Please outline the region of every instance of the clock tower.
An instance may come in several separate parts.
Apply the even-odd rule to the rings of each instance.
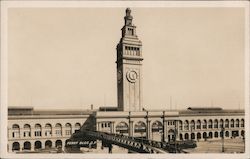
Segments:
[[[142,71],[141,67],[143,58],[142,57],[142,43],[138,38],[136,34],[136,26],[134,26],[132,22],[133,18],[131,15],[131,10],[127,7],[125,18],[124,16],[125,23],[122,29],[122,36],[119,43],[118,43],[116,48],[117,52],[117,78],[118,100],[118,110],[123,111],[142,111]]]

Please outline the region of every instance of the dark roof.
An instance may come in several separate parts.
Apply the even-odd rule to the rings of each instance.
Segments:
[[[33,107],[29,106],[9,106],[8,109],[11,110],[33,110]]]
[[[217,111],[224,110],[222,108],[218,107],[189,107],[186,109],[194,111]]]
[[[76,110],[78,109],[73,110],[57,109],[41,110],[34,110],[33,107],[8,107],[8,115],[89,115],[94,113],[96,111],[92,110]]]
[[[99,111],[118,111],[118,108],[116,107],[111,107],[107,106],[109,107],[99,107]]]
[[[245,110],[239,109],[224,109],[217,107],[202,108],[198,107],[194,108],[195,107],[190,107],[186,110],[180,110],[179,113],[181,116],[192,115],[192,116],[195,115],[229,115],[229,114],[231,115],[236,114],[234,115],[244,114],[245,112]]]

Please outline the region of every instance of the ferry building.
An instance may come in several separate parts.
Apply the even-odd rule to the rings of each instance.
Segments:
[[[117,74],[117,94],[118,102],[117,107],[102,107],[98,110],[78,110],[56,111],[41,111],[35,110],[31,107],[9,107],[8,126],[8,152],[38,151],[44,149],[51,149],[60,147],[64,148],[66,140],[77,130],[86,125],[92,125],[94,130],[109,133],[115,133],[137,137],[141,137],[158,141],[187,140],[191,139],[196,141],[217,140],[223,138],[227,139],[234,138],[239,138],[244,139],[245,133],[245,114],[244,110],[229,110],[218,107],[193,107],[187,106],[186,110],[170,110],[152,111],[143,109],[143,100],[142,83],[143,75],[142,71],[143,61],[142,44],[136,32],[136,27],[133,23],[133,18],[131,14],[131,10],[127,7],[124,19],[124,25],[121,30],[121,38],[116,47],[117,58],[116,62]]]

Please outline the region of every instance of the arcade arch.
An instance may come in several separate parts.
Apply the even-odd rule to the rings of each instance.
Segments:
[[[121,122],[117,124],[115,128],[116,133],[124,134],[128,134],[128,132],[129,128],[127,123],[125,122]]]
[[[139,121],[135,124],[134,129],[135,135],[142,137],[145,137],[146,133],[146,124],[144,122],[140,121]]]
[[[46,142],[45,140],[45,149],[50,149],[52,146],[52,141],[51,140],[47,140]]]
[[[19,151],[20,150],[20,146],[19,142],[14,142],[12,145],[12,151]]]
[[[35,141],[35,145],[34,143],[35,147],[35,150],[40,149],[42,148],[42,144],[41,141]]]
[[[62,147],[62,140],[56,140],[55,145],[56,148],[58,148]]]
[[[25,141],[27,142],[24,142],[23,149],[26,150],[31,150],[31,143],[29,141]]]
[[[154,121],[152,124],[152,139],[157,141],[161,141],[162,137],[163,129],[163,124],[159,121]]]

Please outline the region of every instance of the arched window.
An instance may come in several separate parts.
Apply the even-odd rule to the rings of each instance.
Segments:
[[[52,125],[49,123],[48,122],[45,126],[45,136],[51,136],[52,134]]]
[[[52,141],[48,140],[45,142],[45,149],[50,149],[52,146]]]
[[[229,120],[227,118],[225,121],[225,128],[229,128]]]
[[[207,139],[207,133],[205,132],[203,132],[203,138],[206,139]]]
[[[13,124],[12,127],[12,129],[19,129],[20,128],[18,124]]]
[[[213,121],[210,119],[208,122],[208,128],[211,129],[213,128]]]
[[[35,150],[40,149],[42,148],[42,144],[41,141],[36,141],[35,144]]]
[[[12,145],[12,151],[19,151],[20,150],[20,146],[19,142],[14,142]]]
[[[187,133],[185,133],[185,140],[188,140],[189,138],[189,134]]]
[[[19,138],[20,136],[20,128],[18,124],[13,124],[12,127],[12,137],[15,138]]]
[[[201,133],[198,132],[197,135],[197,139],[201,139]]]
[[[191,132],[193,130],[195,130],[195,121],[193,119],[190,123]]]
[[[37,129],[41,129],[41,125],[39,124],[35,124],[35,128]]]
[[[50,129],[52,128],[52,125],[48,123],[45,125],[45,128]]]
[[[31,143],[27,141],[25,142],[24,143],[23,149],[26,150],[31,150]]]
[[[184,125],[184,130],[189,130],[189,124],[188,120],[185,120]]]
[[[244,127],[244,119],[241,119],[241,127]]]
[[[223,128],[224,123],[223,119],[220,119],[220,125],[219,123],[221,129],[222,128]]]
[[[79,130],[81,126],[81,124],[80,123],[76,123],[75,126],[75,130]]]
[[[192,140],[195,139],[195,134],[193,133],[191,133],[191,138]]]
[[[214,135],[215,138],[218,138],[218,132],[215,132]]]
[[[18,124],[13,124],[12,127],[12,137],[15,138],[19,138],[20,136],[20,128]]]
[[[205,120],[203,120],[203,129],[207,129],[207,121]]]
[[[245,131],[243,129],[241,132],[241,135],[244,139],[245,135]]]
[[[220,131],[220,137],[223,137],[224,135],[224,131]]]
[[[236,119],[235,127],[237,127],[238,129],[239,125],[239,119]]]
[[[71,135],[72,133],[72,127],[70,123],[66,123],[65,126],[65,134],[67,135]]]
[[[32,127],[28,124],[25,124],[24,127],[24,129],[30,129]]]
[[[59,123],[58,122],[55,126],[55,132],[56,136],[62,136],[62,125]]]
[[[179,121],[179,130],[183,130],[183,122],[181,121]]]
[[[225,133],[225,137],[229,137],[229,131],[226,131]]]
[[[31,137],[31,126],[29,124],[25,124],[24,126],[23,135],[25,137]]]
[[[230,125],[233,129],[234,127],[234,119],[231,119],[231,124]]]
[[[57,128],[61,128],[63,126],[59,123],[58,123],[54,126]]]
[[[214,128],[218,128],[218,120],[216,118],[214,121]]]
[[[210,131],[208,137],[212,139],[213,137],[213,133],[211,132]]]
[[[60,140],[56,140],[55,145],[56,148],[62,148],[62,141]]]
[[[197,122],[197,127],[196,125],[197,129],[201,129],[201,121],[199,119]]]
[[[37,138],[38,137],[42,136],[42,128],[40,124],[35,124],[35,129],[34,134]]]

